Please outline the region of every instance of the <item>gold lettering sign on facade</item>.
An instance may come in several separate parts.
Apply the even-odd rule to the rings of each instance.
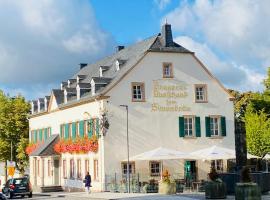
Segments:
[[[161,103],[153,102],[152,105],[152,111],[155,112],[159,111],[162,112],[173,112],[186,111],[190,111],[190,107],[183,105],[184,104],[179,104],[178,100],[182,98],[184,98],[188,96],[186,84],[182,83],[173,83],[168,84],[168,83],[165,84],[160,81],[154,81],[153,84],[153,99],[156,100],[160,100],[165,101]]]

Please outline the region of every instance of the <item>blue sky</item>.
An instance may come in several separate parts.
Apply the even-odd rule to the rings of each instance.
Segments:
[[[174,40],[195,53],[215,76],[227,87],[243,91],[251,90],[256,91],[264,89],[261,83],[265,77],[267,67],[270,67],[270,39],[268,35],[270,31],[270,1],[266,0],[257,1],[247,0],[220,0],[216,1],[210,0],[138,0],[134,1],[112,0],[28,0],[0,0],[0,88],[11,95],[22,94],[29,100],[50,94],[51,88],[59,88],[61,82],[71,77],[79,69],[78,64],[82,62],[91,63],[114,51],[116,45],[129,45],[160,32],[161,25],[167,20],[172,25]]]

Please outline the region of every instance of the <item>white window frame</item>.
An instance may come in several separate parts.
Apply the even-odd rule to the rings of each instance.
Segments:
[[[132,82],[131,87],[132,97],[132,101],[135,102],[144,102],[145,100],[145,86],[143,82]]]
[[[223,172],[223,168],[224,164],[223,166],[223,160],[221,159],[217,159],[219,160],[211,160],[211,167],[214,167],[217,172]]]
[[[195,117],[193,116],[183,116],[184,118],[184,136],[187,137],[194,137],[195,135]],[[191,118],[191,127],[190,127],[190,123],[187,124],[189,125],[187,128],[186,126],[187,122],[186,124],[186,120],[190,120]],[[191,130],[191,134],[187,134],[185,133],[190,132]]]
[[[163,71],[163,78],[173,78],[173,68],[172,63],[163,63],[163,69],[162,67]]]
[[[159,161],[151,161],[149,162],[150,176],[160,176],[161,170],[161,162]],[[158,168],[157,166],[158,164]]]
[[[210,116],[210,131],[211,137],[217,137],[221,136],[221,123],[220,116]]]
[[[121,163],[122,175],[127,175],[127,162],[123,162]],[[130,174],[135,174],[135,162],[130,162],[129,165],[130,165],[129,170]]]
[[[206,103],[207,101],[207,85],[205,84],[195,84],[195,102],[198,103]]]

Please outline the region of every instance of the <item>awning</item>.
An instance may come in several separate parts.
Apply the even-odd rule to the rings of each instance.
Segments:
[[[59,136],[58,134],[54,134],[52,135],[48,138],[47,139],[46,141],[39,146],[38,147],[38,148],[31,153],[30,156],[45,156],[60,155],[54,151],[54,146],[59,140]]]
[[[190,155],[187,153],[186,153],[179,151],[169,149],[161,147],[160,147],[153,150],[142,153],[132,157],[129,159],[130,161],[143,160],[162,160],[179,159],[185,159],[190,158]],[[125,161],[127,161],[126,159]]]
[[[219,147],[215,145],[214,146],[207,148],[196,151],[191,153],[191,154],[199,159],[211,160],[224,159],[234,159],[236,158],[235,149],[231,149],[222,147]],[[248,159],[253,158],[259,158],[256,156],[252,155],[248,153],[247,156]]]

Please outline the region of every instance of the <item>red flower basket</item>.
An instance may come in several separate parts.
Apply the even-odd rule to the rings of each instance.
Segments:
[[[85,153],[92,152],[96,153],[98,150],[98,141],[96,137],[94,136],[90,137],[92,138],[78,138],[74,141],[70,140],[61,140],[57,143],[54,146],[54,150],[58,153]]]

